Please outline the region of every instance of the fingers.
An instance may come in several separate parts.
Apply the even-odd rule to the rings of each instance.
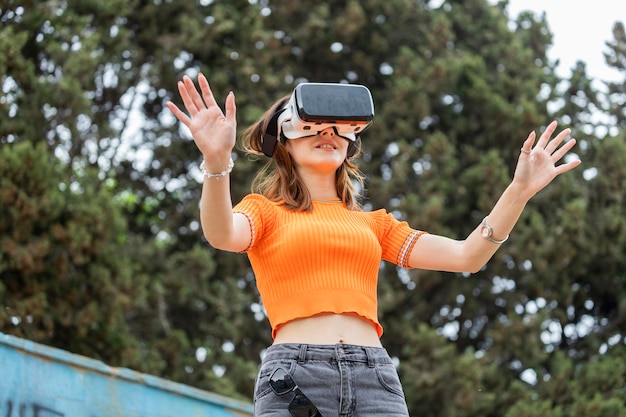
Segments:
[[[575,168],[581,164],[581,160],[577,159],[561,165],[555,167],[557,176],[558,175],[567,172]]]
[[[574,160],[557,166],[556,163],[567,155],[577,143],[574,138],[564,143],[565,139],[571,134],[571,129],[567,128],[558,133],[552,140],[551,137],[557,126],[557,122],[553,120],[547,127],[540,137],[535,147],[543,150],[550,155],[551,160],[555,164],[556,176],[569,171],[581,164],[581,160]],[[535,133],[531,132],[521,148],[523,154],[529,155],[533,148],[533,144],[535,137]]]
[[[552,155],[552,160],[555,162],[559,160],[565,156],[575,145],[577,140],[573,139],[564,144],[562,147],[555,151]]]
[[[557,122],[553,120],[547,127],[540,137],[538,142],[536,146],[542,149],[546,148],[546,146],[552,135],[557,126]]]
[[[185,107],[189,113],[193,116],[199,111],[195,103],[188,90],[188,85],[184,82],[188,79],[190,83],[191,81],[186,75],[181,82],[180,80],[177,84],[180,95],[183,101]],[[195,88],[192,83],[192,91],[195,91]]]
[[[189,127],[190,123],[191,123],[191,119],[172,102],[167,100],[166,104],[170,110],[180,122]]]
[[[567,128],[560,132],[557,136],[552,139],[551,138],[558,124],[557,121],[552,121],[546,128],[540,137],[535,147],[539,149],[543,149],[548,153],[553,156],[553,160],[558,160],[564,156],[566,152],[570,150],[574,145],[575,141],[570,144],[566,149],[561,149],[558,153],[556,152],[559,147],[570,134],[572,129]],[[534,130],[525,141],[520,151],[525,154],[530,154],[533,148],[533,145],[535,138]]]
[[[230,91],[226,99],[225,108],[225,115],[226,119],[230,122],[235,122],[236,118],[236,107],[234,95],[232,91]]]
[[[553,154],[555,151],[561,144],[570,134],[571,133],[571,129],[567,128],[562,131],[553,139],[547,144],[546,148],[545,148],[548,153]]]
[[[206,108],[205,104],[203,100],[190,77],[184,75],[183,79],[183,83],[185,92],[190,104],[188,107],[186,102],[187,109],[191,114],[192,116],[199,111]],[[186,97],[183,97],[184,102]]]
[[[217,104],[210,88],[208,81],[204,75],[201,72],[198,76],[198,82],[202,93],[202,97],[207,107],[216,106],[217,108]]]
[[[201,110],[209,108],[210,109],[219,109],[206,78],[201,72],[198,76],[198,81],[200,88],[200,93],[190,77],[185,75],[182,80],[178,82],[177,86],[185,107],[192,117]]]
[[[521,151],[523,154],[527,154],[527,155],[531,153],[536,136],[535,132],[533,131],[532,131],[524,142],[523,147],[522,145]]]
[[[203,73],[199,73],[198,80],[200,91],[198,90],[189,76],[184,76],[182,80],[177,83],[178,90],[183,102],[185,108],[189,114],[189,116],[183,112],[180,108],[170,101],[166,103],[168,107],[177,118],[183,123],[189,127],[193,118],[202,110],[209,109],[213,111],[217,110],[221,116],[224,116],[214,97],[207,80]],[[228,96],[226,102],[226,116],[234,121],[236,110],[234,96],[231,91]]]

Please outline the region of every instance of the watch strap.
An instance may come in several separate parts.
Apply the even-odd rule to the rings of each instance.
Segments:
[[[496,244],[502,244],[508,240],[509,236],[508,233],[505,238],[501,240],[497,240],[492,237],[493,232],[493,228],[487,223],[487,217],[486,217],[482,220],[481,224],[481,228],[487,229],[488,231],[487,235],[485,235],[481,233],[483,237],[484,238],[490,242]]]

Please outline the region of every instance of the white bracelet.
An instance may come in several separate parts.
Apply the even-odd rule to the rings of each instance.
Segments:
[[[219,178],[228,175],[232,170],[234,166],[234,162],[232,158],[232,156],[229,161],[229,163],[227,169],[221,172],[216,174],[207,172],[205,165],[205,161],[203,160],[199,167],[201,172],[205,177],[210,179],[213,178]]]

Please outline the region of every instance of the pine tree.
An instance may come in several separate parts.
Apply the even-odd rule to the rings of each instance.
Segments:
[[[435,6],[425,0],[271,1],[81,2],[50,3],[15,0],[0,7],[0,79],[3,95],[0,99],[0,299],[2,303],[0,330],[220,393],[250,399],[261,352],[272,340],[246,256],[215,251],[202,240],[198,212],[202,178],[198,170],[199,154],[189,135],[163,106],[166,98],[179,102],[176,83],[185,74],[205,73],[220,104],[231,89],[235,92],[240,132],[300,81],[365,83],[373,93],[376,110],[375,123],[363,136],[362,170],[367,174],[364,209],[386,208],[418,229],[462,239],[474,229],[510,181],[523,138],[555,119],[573,130],[584,167],[561,178],[533,199],[508,241],[479,273],[472,275],[399,269],[389,264],[381,265],[379,299],[385,346],[398,361],[411,413],[441,416],[616,415],[623,411],[623,363],[625,210],[622,186],[625,173],[623,84],[612,83],[606,96],[596,91],[583,63],[577,64],[568,80],[560,80],[545,53],[552,40],[545,18],[526,13],[509,22],[506,2],[493,5],[483,0],[450,0]],[[231,190],[235,203],[248,192],[252,177],[266,160],[250,158],[236,148]],[[624,25],[616,24],[606,63],[623,72]],[[592,118],[599,111],[616,123]]]
[[[43,141],[35,146],[28,141],[3,146],[0,151],[0,301],[3,308],[0,312],[0,328],[3,332],[125,366],[138,367],[142,359],[136,350],[137,343],[130,333],[125,314],[138,301],[146,297],[142,282],[134,277],[131,259],[123,254],[126,236],[124,220],[110,190],[103,187],[95,172],[84,171],[78,181],[67,181],[59,161],[51,161]]]

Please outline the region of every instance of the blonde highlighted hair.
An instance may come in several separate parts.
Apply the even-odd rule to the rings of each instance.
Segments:
[[[271,201],[281,202],[287,207],[293,210],[312,211],[312,199],[309,192],[297,171],[290,155],[281,140],[278,140],[272,157],[256,175],[252,184],[252,192],[263,195]],[[347,208],[351,210],[361,210],[358,198],[357,186],[363,189],[365,177],[353,161],[360,153],[359,148],[353,157],[346,158],[335,174],[336,187],[340,198]],[[256,155],[263,155],[262,148],[263,136],[274,113],[285,106],[290,96],[286,96],[277,101],[253,124],[242,133],[241,142],[242,149],[249,154]]]

